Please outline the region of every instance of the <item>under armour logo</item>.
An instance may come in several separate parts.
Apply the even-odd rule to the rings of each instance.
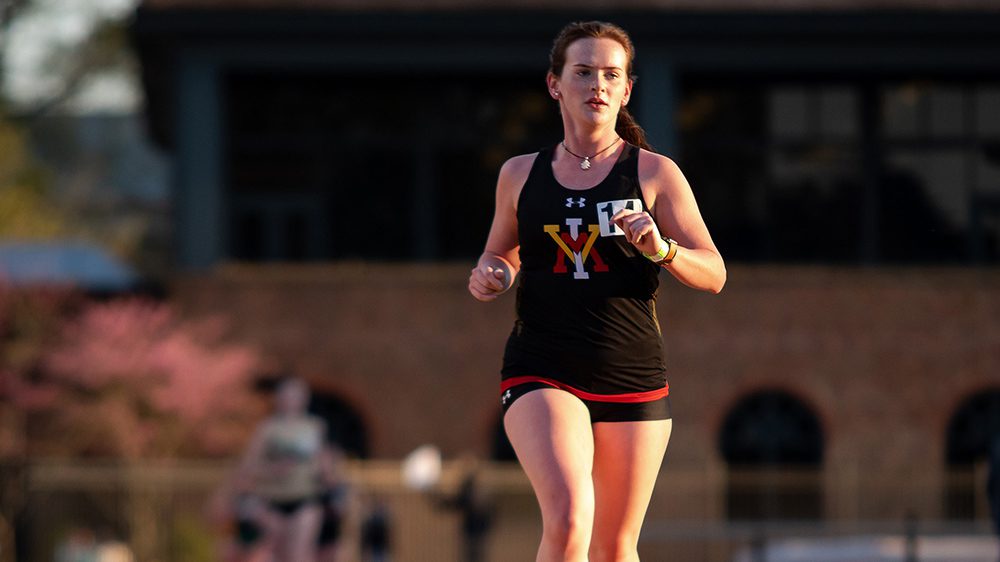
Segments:
[[[505,405],[510,400],[511,396],[511,392],[508,388],[502,396],[502,404]]]
[[[582,197],[575,199],[571,197],[567,197],[565,206],[569,208],[575,206],[579,208],[583,208],[586,200],[586,198]]]

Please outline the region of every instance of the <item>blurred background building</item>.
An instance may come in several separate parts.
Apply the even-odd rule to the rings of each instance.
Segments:
[[[697,295],[664,275],[658,309],[666,340],[675,427],[639,551],[648,560],[727,560],[766,524],[842,525],[861,534],[912,518],[982,535],[986,518],[985,459],[1000,430],[1000,27],[1000,5],[989,0],[759,1],[632,0],[608,9],[599,3],[459,1],[235,0],[144,0],[127,20],[134,96],[111,118],[105,108],[30,120],[34,151],[58,169],[73,169],[75,151],[107,151],[100,173],[118,188],[102,215],[108,233],[125,216],[143,217],[118,253],[153,280],[184,317],[225,316],[236,338],[260,351],[266,369],[300,373],[311,382],[333,439],[368,466],[389,466],[422,443],[435,443],[448,459],[468,450],[500,463],[514,460],[501,426],[498,384],[502,347],[513,320],[512,297],[484,306],[466,295],[466,278],[487,237],[497,170],[505,159],[561,140],[560,117],[543,87],[550,41],[564,23],[578,19],[607,19],[629,30],[637,47],[635,111],[656,149],[679,162],[730,270],[721,296]],[[528,560],[539,532],[536,509],[525,483],[500,471],[493,481],[503,491],[490,560]],[[421,533],[414,532],[401,559],[421,561]],[[45,148],[72,134],[71,149]],[[109,195],[103,191],[78,199],[88,203]]]

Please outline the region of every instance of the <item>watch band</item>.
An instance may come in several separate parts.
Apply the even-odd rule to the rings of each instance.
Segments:
[[[669,242],[666,248],[661,247],[658,249],[656,254],[648,255],[643,253],[643,256],[655,263],[659,264],[668,254],[670,249]]]
[[[673,260],[676,255],[679,246],[677,242],[669,237],[665,237],[664,239],[668,244],[668,249],[665,256],[657,263],[662,266],[669,265]]]
[[[651,255],[643,254],[644,256],[652,261],[656,264],[662,266],[670,264],[676,255],[678,246],[677,242],[668,237],[661,237],[667,244],[666,248],[660,247],[656,254]]]

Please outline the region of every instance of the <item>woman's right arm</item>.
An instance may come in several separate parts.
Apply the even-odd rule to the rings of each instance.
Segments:
[[[485,302],[491,301],[511,287],[520,266],[517,230],[516,205],[519,196],[535,158],[536,154],[529,154],[515,157],[505,162],[500,171],[497,186],[495,212],[485,249],[478,262],[476,267],[472,269],[469,280],[469,292],[478,300]]]

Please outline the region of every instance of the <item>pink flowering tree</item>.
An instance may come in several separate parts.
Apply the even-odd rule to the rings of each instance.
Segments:
[[[131,463],[144,460],[230,455],[242,448],[264,409],[252,386],[258,358],[253,349],[227,340],[225,323],[217,318],[191,320],[180,317],[170,305],[136,298],[94,303],[67,294],[25,295],[0,289],[0,457],[112,457]],[[167,499],[144,487],[127,484],[127,500],[123,506],[130,530],[129,542],[139,559],[155,559],[169,532],[161,516]],[[0,513],[0,537],[5,526],[17,513]]]
[[[40,380],[37,371],[37,366],[45,348],[57,339],[63,320],[79,308],[81,301],[76,293],[61,289],[19,291],[11,289],[0,280],[0,459],[22,457],[27,454],[26,419],[30,413],[46,407],[55,399],[54,389]]]
[[[240,448],[261,411],[251,385],[258,358],[250,348],[225,341],[225,324],[218,319],[191,321],[180,318],[169,305],[138,299],[128,299],[88,305],[63,327],[56,342],[42,354],[40,363],[41,381],[28,389],[19,389],[20,399],[33,410],[28,436],[33,454],[108,456],[130,459],[230,454]]]
[[[47,343],[52,342],[59,332],[61,320],[78,307],[80,301],[77,294],[61,289],[54,289],[26,291],[13,290],[0,279],[0,462],[23,458],[27,454],[28,440],[26,435],[30,413],[51,403],[54,395],[50,387],[39,383],[35,368]],[[15,549],[14,523],[27,506],[27,496],[21,482],[23,466],[17,462],[0,464],[0,543],[6,547],[0,550],[0,562],[12,562]]]

